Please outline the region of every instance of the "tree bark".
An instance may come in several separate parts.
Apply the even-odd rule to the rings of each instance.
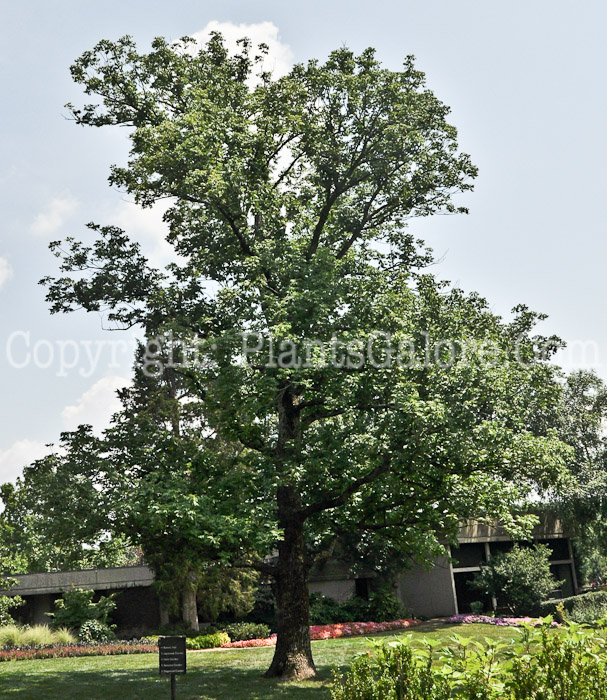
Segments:
[[[189,575],[189,579],[184,587],[182,595],[182,620],[189,628],[195,631],[199,631],[199,624],[197,606],[197,587],[192,579],[193,579],[193,575]]]
[[[316,672],[312,655],[309,631],[309,600],[307,584],[308,569],[305,554],[302,511],[295,505],[299,500],[290,487],[280,487],[278,491],[279,511],[279,519],[285,535],[279,546],[278,572],[275,576],[275,590],[278,613],[277,643],[272,663],[265,676],[299,680],[314,677]]]

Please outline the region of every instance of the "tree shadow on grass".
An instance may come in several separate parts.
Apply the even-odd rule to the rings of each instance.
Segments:
[[[66,670],[56,673],[20,673],[13,671],[5,674],[0,671],[0,697],[10,700],[80,700],[168,700],[170,696],[170,678],[166,676],[161,677],[150,669],[134,669],[114,671],[82,671]],[[330,694],[327,685],[330,673],[323,669],[316,680],[296,683],[287,683],[263,678],[259,671],[235,667],[195,669],[177,678],[177,700],[328,700]]]

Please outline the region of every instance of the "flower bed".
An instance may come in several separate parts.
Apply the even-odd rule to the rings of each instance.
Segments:
[[[546,623],[542,618],[520,617],[494,617],[482,615],[468,614],[461,614],[453,616],[447,620],[448,623],[457,624],[472,624],[476,623],[489,624],[499,626],[513,626],[518,627],[525,624],[529,624],[535,627]],[[555,627],[561,626],[559,623],[552,621],[550,626]]]
[[[153,653],[158,652],[155,644],[119,642],[118,643],[94,645],[83,645],[75,644],[46,646],[26,648],[0,649],[0,662],[18,660],[24,660],[58,658],[96,656]]]
[[[274,646],[276,643],[276,634],[273,634],[266,638],[260,639],[243,640],[225,643],[221,645],[221,648],[238,648],[257,647]]]
[[[389,622],[362,622],[340,623],[325,625],[310,626],[310,636],[311,640],[317,640],[332,639],[347,636],[354,636],[370,634],[376,634],[381,632],[405,629],[413,625],[419,624],[419,621],[408,619],[402,619]],[[276,645],[276,635],[274,634],[267,638],[241,641],[222,644],[222,648],[238,648],[272,646]]]

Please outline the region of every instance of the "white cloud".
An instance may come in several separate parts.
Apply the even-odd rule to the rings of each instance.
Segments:
[[[11,266],[5,258],[0,257],[0,288],[12,277],[13,273]]]
[[[36,235],[45,236],[51,235],[61,228],[75,210],[77,206],[77,201],[71,196],[52,198],[44,211],[37,215],[30,227],[30,231]]]
[[[269,49],[268,54],[263,63],[263,69],[272,72],[275,78],[284,75],[290,71],[293,63],[293,54],[289,45],[281,41],[279,35],[279,28],[271,22],[267,21],[254,24],[237,24],[226,22],[211,21],[200,31],[192,35],[200,45],[207,42],[211,32],[220,32],[223,36],[229,49],[234,52],[237,48],[237,40],[247,37],[251,39],[254,49],[261,43],[267,44]]]
[[[21,475],[24,467],[29,465],[34,461],[41,458],[50,453],[50,449],[44,443],[26,439],[15,441],[7,450],[0,450],[0,483],[13,482]]]
[[[108,427],[111,417],[122,407],[115,391],[126,386],[131,382],[127,377],[112,375],[103,378],[98,381],[89,389],[82,394],[75,404],[66,406],[61,413],[61,417],[66,430],[75,430],[80,424],[91,424],[97,433]]]
[[[114,375],[99,380],[88,390],[84,392],[74,405],[65,406],[61,414],[62,422],[66,430],[75,430],[80,424],[91,424],[96,432],[99,433],[108,426],[112,415],[119,410],[121,406],[115,391],[128,385],[131,381],[125,377]],[[0,483],[14,482],[18,476],[22,476],[23,468],[51,453],[52,449],[43,442],[29,439],[22,439],[15,442],[5,450],[0,449]]]

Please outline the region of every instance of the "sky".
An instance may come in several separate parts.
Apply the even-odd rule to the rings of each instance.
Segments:
[[[58,273],[57,262],[48,249],[50,240],[84,236],[86,222],[119,225],[140,242],[155,264],[168,261],[160,210],[142,210],[106,182],[111,163],[125,163],[129,145],[124,129],[83,129],[69,120],[65,102],[83,103],[81,89],[70,80],[69,65],[99,40],[132,35],[143,51],[157,35],[173,40],[219,28],[231,39],[244,35],[270,44],[274,70],[286,71],[292,63],[325,58],[330,51],[345,45],[358,52],[372,45],[385,66],[398,71],[406,55],[413,54],[430,87],[452,110],[450,120],[458,128],[460,145],[480,168],[474,191],[463,198],[471,214],[411,221],[410,230],[433,246],[438,260],[433,273],[486,297],[494,311],[506,317],[519,302],[548,315],[540,331],[565,338],[570,347],[559,358],[565,369],[591,368],[607,379],[607,336],[604,268],[607,254],[603,205],[607,183],[607,141],[604,137],[607,5],[596,0],[417,0],[345,2],[274,0],[205,2],[140,0],[96,2],[42,0],[0,1],[0,84],[3,94],[0,125],[0,482],[14,480],[24,465],[46,454],[61,432],[89,422],[100,432],[118,406],[115,390],[129,382],[134,334],[105,330],[102,318],[94,314],[50,315],[39,278]]]

